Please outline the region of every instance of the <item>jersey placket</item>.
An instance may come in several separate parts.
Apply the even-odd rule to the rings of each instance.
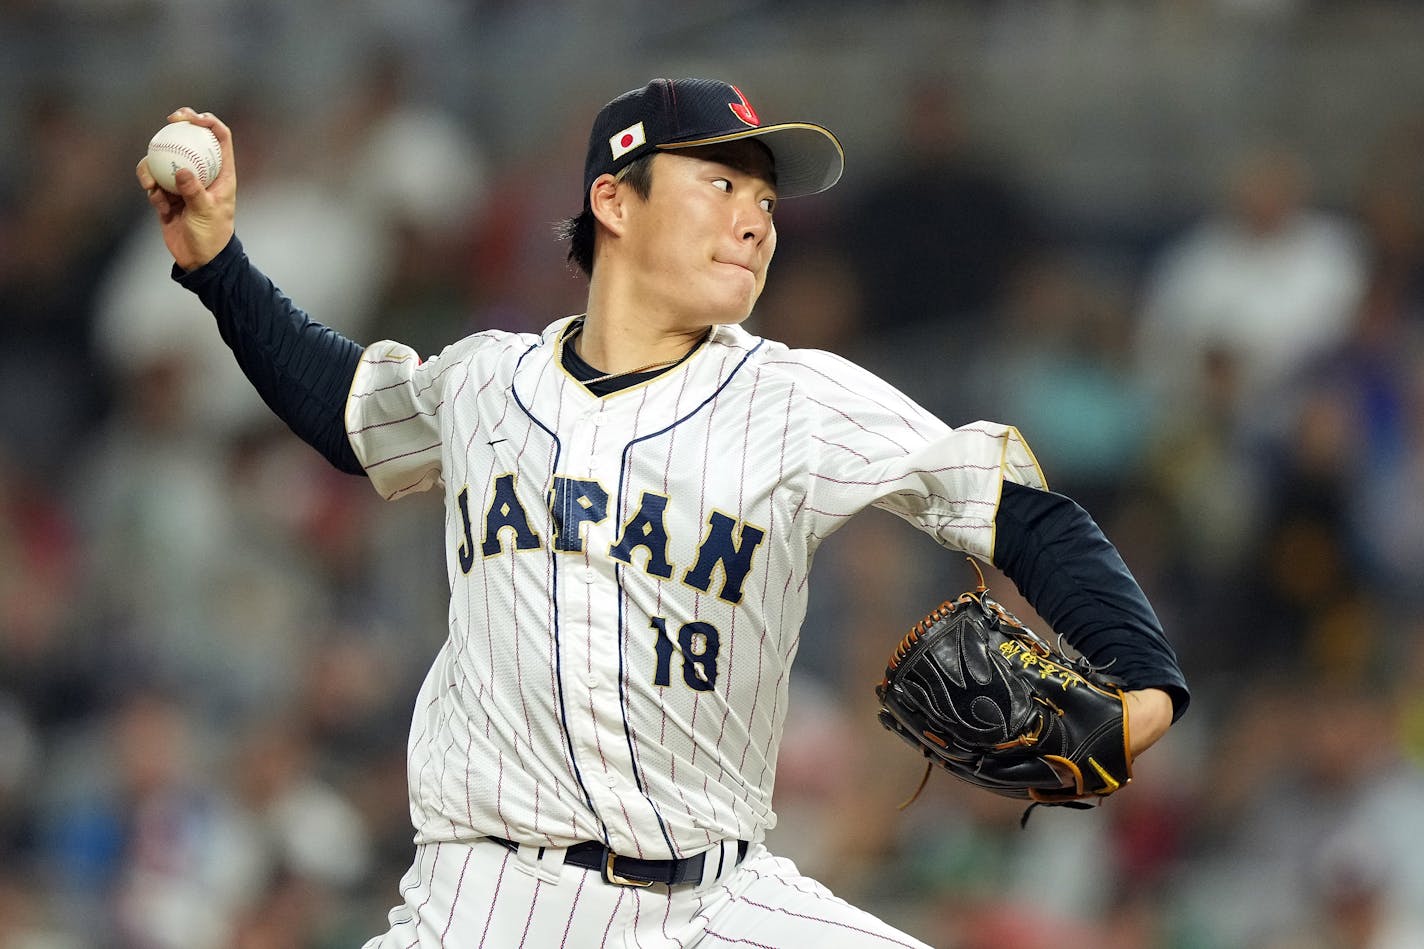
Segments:
[[[634,828],[658,820],[637,787],[626,731],[621,683],[623,657],[620,600],[616,564],[608,554],[617,537],[615,501],[610,492],[603,517],[583,523],[581,550],[562,553],[569,583],[560,584],[561,644],[570,735],[589,799],[614,841],[636,839],[638,855],[649,841]],[[613,426],[605,401],[580,412],[567,441],[566,476],[584,479],[612,492],[618,482],[622,438],[610,434]]]

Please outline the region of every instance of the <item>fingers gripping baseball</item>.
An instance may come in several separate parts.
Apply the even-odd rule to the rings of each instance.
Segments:
[[[146,157],[139,162],[136,171],[139,184],[146,190],[150,204],[155,208],[166,246],[179,266],[186,270],[196,269],[215,257],[228,243],[234,232],[236,196],[236,168],[231,133],[227,126],[210,113],[199,113],[185,106],[168,116],[169,123],[184,122],[211,130],[217,140],[221,153],[221,169],[207,186],[188,168],[177,168],[174,174],[175,193],[164,190],[155,179]]]

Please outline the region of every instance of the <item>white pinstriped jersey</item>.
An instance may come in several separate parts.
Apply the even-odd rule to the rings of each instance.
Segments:
[[[350,441],[378,491],[390,498],[444,484],[450,632],[418,696],[409,744],[411,807],[418,843],[496,836],[552,847],[603,839],[618,853],[650,858],[690,855],[726,838],[760,840],[773,822],[772,789],[791,666],[807,601],[807,581],[816,547],[851,515],[873,503],[908,519],[949,547],[989,559],[1002,478],[1042,487],[1037,463],[1014,427],[983,422],[952,429],[877,377],[832,354],[792,349],[721,325],[689,359],[651,381],[599,398],[563,370],[559,352],[567,318],[537,335],[488,332],[471,336],[424,363],[408,347],[383,341],[365,350],[346,409]]]

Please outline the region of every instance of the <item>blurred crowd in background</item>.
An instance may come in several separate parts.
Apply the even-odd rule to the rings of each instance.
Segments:
[[[781,760],[772,846],[843,895],[944,949],[1400,949],[1424,945],[1424,73],[1424,13],[1415,4],[1269,0],[1005,0],[997,2],[430,0],[0,0],[0,947],[7,949],[338,949],[380,933],[411,855],[403,749],[414,690],[443,638],[447,597],[439,496],[384,504],[363,480],[338,474],[272,419],[231,364],[204,310],[177,285],[132,168],[171,109],[212,109],[234,129],[240,177],[238,231],[255,262],[315,317],[366,343],[392,337],[429,351],[485,327],[532,331],[581,308],[584,291],[551,227],[576,209],[587,124],[603,101],[656,75],[712,75],[738,83],[765,117],[808,116],[838,130],[848,157],[840,187],[779,208],[780,251],[750,329],[795,345],[832,349],[875,369],[953,425],[988,417],[1020,426],[1050,480],[1095,514],[1155,603],[1195,690],[1188,716],[1139,762],[1133,787],[1091,812],[1039,808],[1022,830],[1019,805],[936,777],[908,809],[923,763],[875,722],[873,690],[890,647],[927,608],[973,583],[970,566],[887,514],[867,511],[826,545],[818,560]],[[996,594],[1025,613],[1005,579],[990,579]]]

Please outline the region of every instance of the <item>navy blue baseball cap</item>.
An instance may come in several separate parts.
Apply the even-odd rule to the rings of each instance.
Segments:
[[[674,150],[750,138],[760,140],[772,153],[778,197],[793,197],[817,193],[832,187],[842,175],[844,160],[842,147],[834,134],[822,126],[805,122],[764,124],[753,107],[738,87],[716,80],[689,78],[672,80],[660,78],[617,97],[602,108],[593,122],[585,165],[584,186],[585,206],[594,180],[604,174],[616,174],[633,161],[653,150]]]

